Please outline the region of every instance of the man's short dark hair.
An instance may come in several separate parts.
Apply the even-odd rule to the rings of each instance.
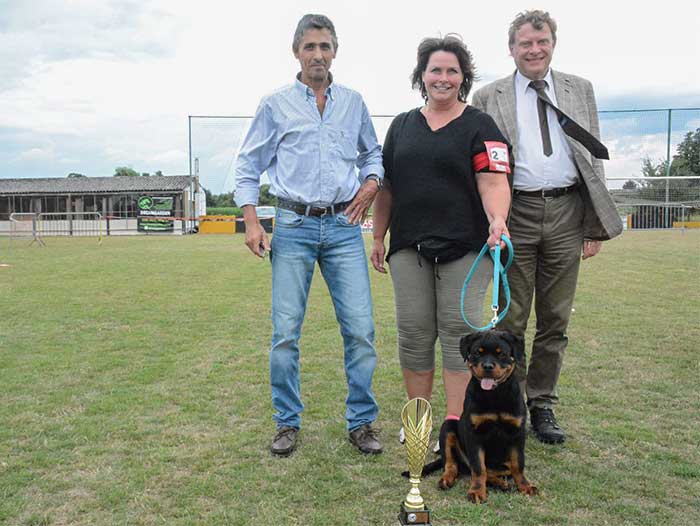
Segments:
[[[293,51],[297,52],[300,43],[303,37],[304,32],[309,29],[329,29],[334,49],[334,51],[337,51],[338,45],[337,37],[334,26],[331,20],[324,15],[316,14],[306,14],[300,19],[295,32],[293,42]]]
[[[512,48],[515,43],[515,33],[524,25],[529,23],[538,31],[543,29],[545,23],[549,26],[552,36],[552,43],[556,44],[556,35],[557,25],[554,19],[550,16],[548,12],[539,10],[530,10],[519,13],[514,19],[509,28],[509,48]]]
[[[417,57],[417,63],[414,69],[411,77],[413,89],[420,89],[423,99],[427,101],[427,91],[422,79],[422,74],[426,71],[429,60],[432,54],[437,51],[443,51],[452,53],[457,57],[461,71],[464,77],[459,89],[458,98],[461,102],[465,102],[474,82],[476,70],[471,53],[468,49],[459,35],[451,33],[441,38],[426,38],[421,41],[418,48]]]

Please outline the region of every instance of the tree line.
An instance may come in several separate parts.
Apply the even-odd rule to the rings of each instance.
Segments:
[[[678,146],[677,152],[673,157],[669,168],[668,160],[655,162],[648,158],[644,159],[642,165],[642,176],[647,177],[659,177],[700,176],[700,127],[693,132],[687,132],[684,138]],[[623,186],[624,190],[638,190],[638,197],[652,199],[657,196],[659,191],[666,189],[667,180],[654,180],[637,182],[633,180],[627,180]],[[668,181],[670,190],[681,190],[700,187],[700,179],[679,179]]]
[[[152,174],[148,172],[139,172],[129,167],[125,167],[116,167],[113,176],[116,177],[122,177],[126,176],[131,177],[142,176],[147,177],[152,175],[155,176],[162,176],[164,175],[160,169]],[[72,172],[67,175],[68,178],[73,178],[88,177],[85,175],[80,173]]]
[[[220,194],[212,194],[209,190],[204,189],[206,197],[206,206],[216,208],[234,207],[234,191]],[[263,206],[276,206],[276,197],[269,192],[270,186],[269,184],[263,184],[260,188],[260,192],[258,205]]]

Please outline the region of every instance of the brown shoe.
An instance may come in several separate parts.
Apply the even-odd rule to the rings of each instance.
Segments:
[[[368,454],[378,454],[382,453],[382,447],[378,439],[378,432],[369,424],[365,424],[353,430],[349,434],[349,441],[363,453]]]
[[[280,427],[277,431],[273,439],[270,450],[271,450],[272,454],[279,456],[288,456],[293,452],[296,446],[297,440],[298,429],[291,427]]]
[[[554,444],[563,443],[566,438],[566,434],[558,424],[555,416],[551,408],[531,408],[530,415],[532,428],[537,438],[543,443]]]

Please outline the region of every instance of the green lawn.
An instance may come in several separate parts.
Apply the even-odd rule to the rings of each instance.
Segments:
[[[397,438],[404,395],[395,347],[396,335],[390,277],[372,273],[379,360],[374,381],[386,454],[370,458],[357,453],[348,443],[343,419],[345,391],[341,339],[323,280],[315,278],[302,339],[302,389],[306,406],[298,451],[287,459],[272,458],[267,449],[274,430],[268,383],[270,264],[248,255],[241,236],[107,237],[101,247],[92,239],[47,239],[46,249],[0,237],[0,277],[0,525],[395,525],[399,505],[410,485],[398,475],[406,467],[405,453]],[[438,491],[434,474],[420,485],[436,526],[461,524],[698,525],[700,517],[700,231],[681,232],[630,232],[606,244],[600,255],[584,263],[570,331],[571,341],[560,384],[561,405],[557,412],[570,437],[564,446],[545,446],[530,438],[527,444],[527,473],[543,494],[535,498],[491,491],[489,503],[477,507],[466,500],[466,479],[447,492]],[[435,429],[444,416],[444,399],[439,382],[433,402]]]

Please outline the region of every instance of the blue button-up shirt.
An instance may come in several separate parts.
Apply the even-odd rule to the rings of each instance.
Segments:
[[[352,200],[366,176],[373,174],[383,178],[382,154],[368,110],[360,94],[334,82],[326,89],[326,103],[323,115],[319,113],[313,91],[297,79],[294,84],[283,88],[263,98],[242,144],[237,158],[235,200],[238,206],[258,203],[260,176],[266,170],[270,180],[270,192],[277,197],[307,204],[322,206]]]

